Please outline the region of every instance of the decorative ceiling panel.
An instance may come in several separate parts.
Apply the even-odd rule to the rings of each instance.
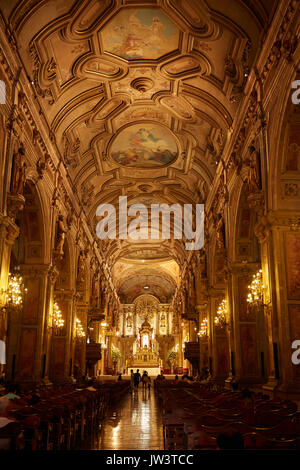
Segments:
[[[128,202],[165,203],[203,203],[208,196],[215,173],[232,130],[232,125],[238,113],[250,68],[261,40],[271,7],[265,8],[263,1],[251,0],[251,9],[243,1],[195,0],[80,0],[48,1],[22,0],[4,8],[11,30],[14,30],[17,47],[49,131],[56,144],[69,176],[92,226],[97,227],[96,208],[103,202],[117,204],[119,195],[128,195]],[[156,241],[110,240],[96,242],[111,266],[120,259],[137,260],[144,259],[146,266],[159,259],[147,278],[152,293],[162,300],[170,297],[176,283],[162,266],[164,262],[182,263],[186,255],[182,241],[173,239]],[[143,291],[140,275],[146,273],[146,267],[123,282],[121,292],[124,300],[131,300]],[[115,282],[124,281],[120,273],[115,275]]]

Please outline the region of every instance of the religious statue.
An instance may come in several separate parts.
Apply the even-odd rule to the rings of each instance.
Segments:
[[[98,277],[96,272],[93,276],[92,281],[92,296],[91,303],[92,305],[97,307],[98,303],[98,291],[97,287]]]
[[[257,192],[261,190],[260,166],[260,158],[259,153],[255,148],[254,146],[251,146],[250,149],[249,175],[248,180],[248,189],[250,193],[252,193]]]
[[[25,156],[25,149],[21,146],[18,150],[18,152],[14,154],[13,161],[13,166],[12,181],[11,190],[12,194],[19,195],[23,195],[23,190],[26,176],[25,173],[27,166]]]
[[[127,319],[127,328],[132,328],[132,315],[129,313],[128,312]]]
[[[78,267],[77,282],[79,283],[83,283],[85,278],[85,273],[84,258],[84,254],[82,250],[81,250],[79,255],[78,262]]]
[[[61,215],[60,214],[58,218],[57,229],[57,242],[56,249],[59,254],[64,254],[63,249],[65,238],[66,229],[64,223],[63,216]]]
[[[201,278],[206,278],[207,276],[207,259],[205,250],[202,248],[200,251],[200,264],[201,274]]]
[[[224,222],[222,216],[219,216],[219,221],[217,225],[217,246],[218,250],[223,250],[225,247],[225,227]]]
[[[160,324],[161,328],[165,328],[166,326],[165,318],[165,314],[163,313],[161,316],[161,322]]]

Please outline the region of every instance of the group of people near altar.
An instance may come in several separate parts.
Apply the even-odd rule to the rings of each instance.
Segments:
[[[130,381],[131,391],[138,390],[139,385],[140,381],[142,384],[143,390],[150,390],[151,384],[151,377],[149,376],[147,371],[144,371],[142,375],[140,373],[138,368],[134,374],[134,372],[132,368],[131,370],[131,379]]]

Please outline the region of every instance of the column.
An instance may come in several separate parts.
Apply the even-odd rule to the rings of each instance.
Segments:
[[[8,313],[5,307],[6,299],[6,292],[7,288],[11,254],[11,248],[19,234],[19,229],[15,223],[8,217],[0,215],[0,338],[4,343],[7,348],[7,337],[8,317]],[[0,364],[0,377],[6,368],[5,364]]]
[[[199,336],[200,348],[200,358],[199,365],[200,373],[205,366],[205,368],[209,367],[209,331],[207,335],[208,336]],[[209,317],[208,308],[208,302],[205,302],[201,304],[196,306],[196,310],[198,311],[199,317],[199,331],[202,322],[206,317],[207,321]]]
[[[212,361],[213,375],[214,378],[221,383],[227,379],[230,368],[229,345],[227,327],[217,327],[214,322],[218,307],[223,298],[225,298],[225,294],[223,290],[220,290],[211,288],[209,292],[211,300],[210,301],[210,328],[211,334],[210,338],[211,344]]]
[[[53,329],[52,344],[52,349],[51,354],[52,358],[51,363],[51,372],[50,379],[55,383],[71,382],[72,378],[74,361],[74,349],[73,345],[74,337],[74,316],[75,306],[74,308],[75,299],[74,290],[62,290],[60,291],[55,291],[55,299],[62,313],[64,324],[63,328],[57,330]]]

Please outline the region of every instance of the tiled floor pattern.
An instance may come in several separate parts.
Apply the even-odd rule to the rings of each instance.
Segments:
[[[92,449],[113,450],[158,450],[163,449],[163,437],[162,416],[157,404],[156,397],[153,390],[149,391],[144,391],[140,389],[136,392],[130,393],[123,398],[121,402],[109,410],[108,414],[99,437],[94,439],[94,443],[90,445]]]

